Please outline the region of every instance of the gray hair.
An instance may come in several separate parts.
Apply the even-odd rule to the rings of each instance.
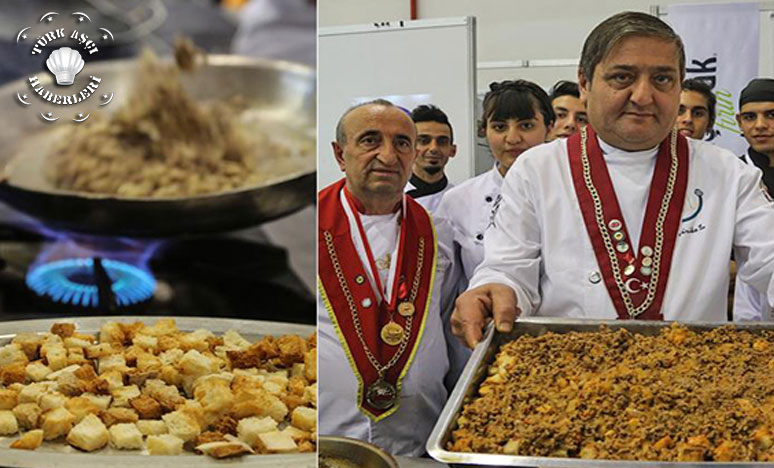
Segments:
[[[646,36],[672,42],[678,47],[680,80],[682,81],[685,75],[685,54],[683,42],[679,36],[668,24],[656,17],[646,13],[629,11],[616,14],[607,19],[595,27],[586,39],[583,47],[579,66],[579,70],[590,83],[596,66],[605,59],[612,49],[624,39],[633,36]]]
[[[387,107],[396,107],[393,103],[385,99],[378,98],[373,100],[357,104],[350,107],[342,114],[337,123],[336,128],[336,142],[340,145],[346,145],[346,132],[343,123],[346,117],[353,111],[361,107],[372,105],[379,105]]]

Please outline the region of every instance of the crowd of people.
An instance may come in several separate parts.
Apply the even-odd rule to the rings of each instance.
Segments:
[[[427,103],[409,113],[387,101],[377,100],[351,107],[340,117],[332,150],[345,178],[320,191],[318,207],[320,434],[344,435],[370,441],[396,455],[422,456],[428,436],[473,347],[481,340],[484,326],[491,319],[499,331],[509,332],[518,316],[695,321],[770,320],[774,298],[774,79],[757,78],[741,91],[737,119],[750,150],[739,156],[709,141],[714,133],[715,95],[705,81],[685,78],[685,54],[681,38],[662,20],[644,13],[626,12],[609,17],[592,30],[583,45],[577,83],[561,80],[548,93],[533,82],[518,80],[492,83],[485,97],[477,134],[486,138],[494,160],[491,170],[453,186],[443,168],[457,153],[452,123],[440,108]],[[733,306],[729,314],[728,296],[731,271],[736,271]]]

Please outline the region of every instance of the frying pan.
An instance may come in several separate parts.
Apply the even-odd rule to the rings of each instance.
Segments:
[[[65,90],[57,86],[51,74],[43,70],[36,75],[44,87],[60,94],[76,93],[88,84],[92,75],[102,78],[97,94],[84,102],[70,106],[56,106],[39,99],[31,89],[27,78],[0,87],[0,102],[17,102],[18,106],[8,105],[0,118],[0,200],[56,229],[99,235],[138,237],[171,237],[189,234],[212,233],[248,227],[286,215],[312,203],[315,196],[315,151],[294,152],[292,168],[285,168],[262,183],[219,193],[189,197],[151,198],[130,198],[57,189],[44,177],[49,148],[63,133],[79,114],[107,112],[132,103],[127,102],[136,64],[136,59],[87,63],[73,85]],[[184,86],[191,96],[200,100],[225,99],[237,95],[247,99],[249,112],[272,136],[295,149],[315,138],[315,74],[313,68],[279,61],[270,61],[227,55],[210,55],[206,65],[189,74],[182,74]],[[108,106],[100,106],[102,93],[115,96]],[[50,112],[61,119],[55,122],[46,122],[41,115]],[[20,103],[17,93],[28,95],[28,107]],[[258,162],[258,170],[273,170]]]

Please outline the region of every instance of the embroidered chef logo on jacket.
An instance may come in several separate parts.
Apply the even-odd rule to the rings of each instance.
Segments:
[[[689,214],[682,219],[682,223],[690,221],[694,219],[698,216],[701,211],[703,207],[703,190],[696,188],[694,192],[696,199],[689,197],[686,201],[686,207],[688,211],[689,209]]]

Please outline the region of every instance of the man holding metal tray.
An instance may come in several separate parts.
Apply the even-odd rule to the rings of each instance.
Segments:
[[[728,262],[732,252],[739,265],[738,277],[774,302],[774,207],[761,190],[761,172],[741,163],[733,153],[702,141],[686,139],[674,129],[685,71],[685,55],[681,39],[665,22],[645,13],[625,12],[606,19],[591,32],[583,47],[578,76],[583,97],[587,100],[589,125],[576,135],[528,150],[514,164],[520,166],[505,177],[500,208],[485,242],[486,257],[471,279],[469,290],[458,298],[452,320],[452,331],[472,347],[480,340],[487,317],[492,316],[499,331],[509,331],[518,315],[611,319],[725,321],[729,275]]]

